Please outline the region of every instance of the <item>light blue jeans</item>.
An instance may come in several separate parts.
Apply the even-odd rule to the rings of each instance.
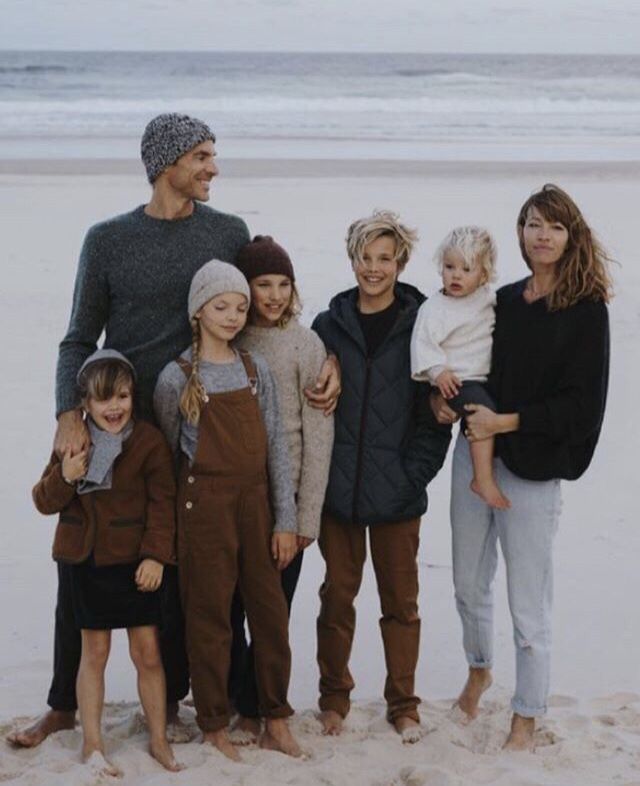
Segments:
[[[468,443],[460,433],[454,452],[452,476],[451,509],[453,572],[456,603],[463,625],[463,644],[469,666],[491,669],[493,652],[493,598],[492,585],[497,565],[497,543],[499,539],[506,567],[508,598],[512,618],[516,656],[516,689],[511,703],[513,711],[524,717],[536,717],[545,714],[550,678],[551,613],[553,589],[552,544],[557,529],[561,506],[560,480],[532,481],[517,477],[497,458],[494,463],[496,482],[511,502],[511,508],[505,511],[493,509],[469,489],[473,473]]]

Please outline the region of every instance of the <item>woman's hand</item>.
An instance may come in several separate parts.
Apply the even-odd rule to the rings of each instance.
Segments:
[[[465,415],[467,427],[465,433],[470,442],[482,441],[497,434],[513,432],[519,429],[519,413],[497,414],[483,405],[469,404],[464,407],[469,414]]]
[[[283,571],[296,555],[297,551],[297,537],[296,533],[284,532],[273,533],[271,544],[272,557],[276,563],[277,569]]]
[[[63,479],[69,483],[74,483],[85,475],[87,471],[87,450],[83,449],[74,453],[71,445],[67,445],[63,456],[61,468]]]
[[[447,404],[441,393],[435,391],[431,391],[429,402],[433,413],[439,424],[448,425],[455,423],[459,419],[459,415],[452,409]]]
[[[298,551],[302,551],[312,544],[315,539],[300,535],[297,535],[297,547]]]
[[[140,564],[136,570],[135,579],[138,590],[142,592],[151,592],[155,591],[159,588],[162,581],[164,566],[159,562],[151,558],[145,558]]]
[[[325,359],[319,375],[312,386],[305,387],[304,393],[310,406],[317,409],[323,410],[325,415],[327,416],[333,413],[337,406],[339,396],[341,392],[341,371],[339,363],[335,355],[330,355]]]

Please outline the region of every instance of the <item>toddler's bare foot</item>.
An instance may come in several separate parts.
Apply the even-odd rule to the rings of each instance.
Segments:
[[[240,762],[241,758],[232,743],[226,729],[222,729],[214,732],[205,732],[203,736],[203,742],[211,745],[219,750],[224,755],[233,761]]]
[[[7,735],[7,741],[11,744],[18,747],[31,748],[35,747],[42,743],[50,734],[63,730],[73,729],[75,726],[75,711],[61,711],[52,709],[44,713],[33,725],[21,730],[16,730]]]
[[[336,736],[340,735],[343,729],[343,719],[340,714],[332,710],[325,710],[320,712],[318,718],[323,728],[323,734],[331,736]]]
[[[470,485],[471,490],[482,498],[489,506],[503,510],[511,508],[510,500],[503,494],[493,479],[493,478],[480,479],[474,478]]]
[[[535,718],[526,718],[514,713],[512,719],[511,726],[511,730],[503,749],[506,751],[524,751],[533,752],[534,746]]]
[[[464,687],[454,706],[459,708],[466,715],[468,720],[470,721],[477,718],[479,702],[482,695],[492,685],[492,676],[489,669],[478,668],[470,667],[468,678]]]
[[[123,772],[106,758],[101,750],[83,748],[82,755],[83,762],[89,767],[93,775],[97,777],[102,777],[107,776],[117,778],[123,777]]]
[[[406,716],[400,716],[393,723],[396,730],[401,737],[404,744],[412,744],[417,742],[423,737],[423,730],[419,722],[414,719],[414,718]]]
[[[185,765],[178,763],[175,758],[167,739],[162,739],[155,741],[150,741],[149,748],[150,755],[166,769],[172,772],[178,772],[185,769]]]
[[[256,743],[260,734],[262,727],[260,718],[251,718],[239,716],[232,728],[230,737],[234,744],[242,746],[249,745]]]
[[[289,756],[297,758],[302,756],[302,751],[289,729],[286,719],[280,719],[268,718],[266,721],[266,728],[260,740],[260,747],[269,750],[277,751]]]

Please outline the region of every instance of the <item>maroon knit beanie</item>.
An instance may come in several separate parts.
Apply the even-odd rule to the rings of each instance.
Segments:
[[[236,265],[245,276],[249,282],[253,279],[260,276],[274,274],[286,276],[293,282],[295,278],[292,262],[286,251],[269,236],[257,235],[239,251],[236,260]]]

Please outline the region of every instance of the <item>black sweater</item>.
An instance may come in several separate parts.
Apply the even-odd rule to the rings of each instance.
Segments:
[[[528,305],[523,296],[527,278],[498,290],[491,371],[489,385],[500,413],[518,413],[520,417],[519,431],[497,437],[496,451],[507,467],[519,477],[530,480],[577,479],[589,466],[600,433],[607,393],[609,361],[609,332],[607,307],[604,303],[585,300],[563,310],[549,312],[544,298]]]

